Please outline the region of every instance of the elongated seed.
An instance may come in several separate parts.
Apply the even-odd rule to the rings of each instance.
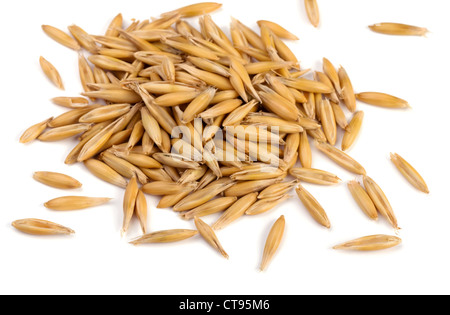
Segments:
[[[38,171],[33,174],[33,178],[38,181],[46,185],[57,188],[64,189],[72,189],[79,188],[83,185],[79,181],[70,176],[60,173],[44,171]]]
[[[281,78],[280,80],[286,85],[293,88],[300,90],[300,91],[318,93],[323,93],[327,94],[333,92],[333,89],[331,88],[327,85],[321,82],[311,80],[303,78]]]
[[[95,108],[91,110],[79,118],[79,122],[86,123],[96,123],[104,121],[111,119],[117,118],[127,113],[131,108],[130,104],[116,104],[110,105]]]
[[[222,254],[225,258],[229,258],[228,254],[226,253],[219,241],[214,231],[209,225],[199,218],[195,216],[194,221],[196,226],[199,233],[205,240],[205,241]]]
[[[199,206],[181,214],[181,217],[187,220],[193,219],[195,217],[201,217],[223,211],[230,207],[237,199],[237,197],[220,197],[209,201]]]
[[[77,196],[63,196],[65,197],[60,197],[47,201],[44,205],[46,208],[59,211],[74,210],[84,209],[101,205],[111,200],[112,198],[93,197]]]
[[[357,181],[353,180],[348,182],[348,187],[350,191],[352,196],[358,205],[364,212],[368,217],[374,220],[377,220],[378,216],[378,214],[375,206],[371,199],[364,188],[357,182]]]
[[[60,75],[57,69],[47,60],[43,57],[41,56],[39,60],[41,68],[50,81],[61,90],[64,90],[64,86]]]
[[[185,124],[191,122],[196,116],[198,114],[204,111],[210,103],[216,91],[216,89],[210,87],[200,94],[194,99],[189,104],[184,111],[182,117],[181,121]]]
[[[147,220],[148,214],[148,208],[146,198],[142,190],[139,190],[136,199],[135,207],[135,211],[134,211],[139,221],[143,234],[147,234],[148,228]]]
[[[121,230],[121,235],[125,234],[129,227],[130,222],[135,210],[136,200],[139,189],[137,179],[135,175],[130,179],[127,185],[124,195],[123,200],[123,222]]]
[[[250,193],[240,198],[227,209],[212,226],[213,229],[216,230],[222,229],[228,225],[242,216],[245,212],[252,204],[256,202],[257,198],[257,193]]]
[[[40,219],[30,218],[22,219],[16,220],[12,222],[12,226],[18,230],[28,234],[37,235],[51,235],[60,234],[67,235],[75,233],[75,231],[69,228],[59,224],[49,221]]]
[[[190,188],[175,194],[166,195],[162,197],[157,205],[157,208],[167,208],[172,207],[192,192],[195,188],[196,187],[190,187]]]
[[[293,180],[293,181],[277,183],[269,186],[259,192],[258,197],[258,199],[277,199],[283,196],[284,195],[298,183],[298,180]]]
[[[132,244],[137,245],[149,243],[161,243],[176,242],[181,241],[194,236],[199,233],[197,230],[183,229],[174,229],[170,230],[167,230],[152,232],[139,237],[129,242]]]
[[[77,41],[68,35],[68,34],[57,28],[49,25],[42,25],[42,29],[46,34],[57,42],[65,46],[74,50],[80,50],[81,48]]]
[[[163,164],[174,167],[181,168],[190,168],[195,169],[201,166],[200,165],[200,164],[194,161],[188,160],[183,156],[181,155],[170,153],[153,153],[153,158],[162,164]]]
[[[54,128],[79,123],[88,123],[90,122],[79,121],[80,118],[85,114],[95,109],[100,107],[100,105],[90,105],[85,107],[73,109],[65,112],[51,120],[48,124],[48,127]]]
[[[209,201],[230,187],[234,185],[234,182],[229,178],[224,177],[224,178],[219,179],[212,182],[204,188],[198,190],[179,201],[173,208],[174,211],[184,211],[191,210]]]
[[[149,135],[150,137],[157,146],[161,146],[162,144],[162,134],[161,129],[158,122],[153,116],[150,112],[146,106],[141,109],[141,113],[142,123],[145,130]]]
[[[345,105],[350,112],[355,112],[356,108],[356,99],[352,83],[345,69],[341,66],[339,67],[338,73],[340,85],[342,90],[341,91],[341,95],[340,95]]]
[[[403,241],[399,237],[390,235],[376,234],[378,235],[373,235],[361,237],[350,241],[345,242],[341,244],[333,246],[333,249],[355,250],[362,251],[369,251],[380,250],[394,247],[399,245]]]
[[[120,187],[125,188],[127,185],[127,180],[121,175],[109,166],[101,161],[94,159],[88,159],[83,162],[87,169],[93,174],[97,177],[107,182]]]
[[[196,90],[191,90],[193,91],[189,91],[173,92],[164,94],[154,99],[154,104],[160,106],[175,106],[184,104],[188,103],[198,96],[199,94],[200,93]]]
[[[99,47],[97,46],[95,41],[92,36],[91,36],[85,31],[80,27],[76,25],[71,25],[67,27],[72,35],[80,45],[82,47],[88,51],[93,54],[97,54],[99,49]]]
[[[349,149],[353,144],[356,140],[360,132],[364,116],[364,112],[360,111],[357,111],[349,123],[344,133],[342,140],[341,147],[342,151],[345,151]]]
[[[247,194],[254,192],[258,192],[267,187],[280,181],[282,180],[278,178],[273,179],[255,180],[238,182],[231,187],[226,190],[225,192],[225,196],[229,197],[230,196],[235,196],[240,197]]]
[[[278,198],[268,199],[260,199],[258,200],[245,211],[246,216],[247,215],[256,215],[270,211],[282,202],[290,198],[292,196],[286,195],[282,195],[282,196]]]
[[[49,122],[54,118],[52,117],[49,118],[43,121],[33,125],[25,130],[24,132],[19,139],[20,143],[28,143],[38,138],[47,127]]]
[[[362,102],[373,105],[381,107],[390,108],[411,108],[408,102],[402,99],[385,93],[375,92],[362,92],[355,95],[356,99]]]
[[[130,179],[136,174],[140,183],[145,185],[148,181],[148,179],[141,169],[127,161],[123,159],[116,156],[108,151],[103,151],[99,156],[99,158],[113,169],[118,173],[123,176]]]
[[[348,122],[344,112],[342,108],[339,103],[339,99],[337,103],[330,101],[331,107],[332,107],[336,123],[336,124],[344,130],[347,128],[349,123]]]
[[[320,118],[325,135],[326,136],[329,143],[334,146],[336,142],[337,138],[337,127],[335,117],[332,106],[331,105],[328,99],[324,99],[320,104]]]
[[[333,185],[338,183],[342,180],[334,174],[326,171],[317,169],[309,168],[300,168],[294,167],[289,170],[289,173],[296,178],[301,181],[322,185]]]
[[[264,25],[268,27],[272,32],[281,38],[293,40],[297,40],[299,39],[297,36],[290,32],[280,25],[274,22],[266,20],[261,20],[257,21],[258,26]]]
[[[372,31],[383,34],[390,35],[416,36],[425,36],[429,32],[427,28],[410,25],[400,23],[382,22],[384,23],[379,23],[368,26]]]
[[[327,228],[330,228],[330,222],[326,213],[322,206],[319,203],[308,191],[299,184],[295,189],[298,196],[300,200],[305,207],[313,218],[319,223]]]
[[[316,147],[323,153],[332,160],[347,170],[356,174],[361,175],[365,175],[366,173],[365,169],[355,160],[347,154],[331,145],[327,143],[318,141],[316,139],[315,143]]]
[[[279,247],[284,234],[285,226],[285,220],[284,215],[281,215],[275,222],[272,226],[266,240],[264,249],[262,259],[260,266],[260,270],[262,271],[266,269],[268,265],[272,260],[275,254]]]
[[[390,224],[396,229],[398,229],[398,223],[390,203],[385,194],[377,183],[373,179],[368,176],[364,176],[363,179],[364,186],[367,192],[377,209],[380,214],[387,219]]]
[[[88,130],[91,126],[90,124],[81,123],[77,124],[74,124],[56,128],[50,129],[42,133],[37,137],[41,141],[57,141],[69,138],[82,133],[83,132]]]
[[[423,192],[428,194],[429,190],[425,181],[415,168],[402,157],[396,153],[391,153],[390,158],[393,163],[400,172],[414,187]]]
[[[190,190],[196,185],[195,183],[179,184],[175,182],[159,181],[153,181],[142,186],[142,191],[147,194],[154,195],[155,195],[177,194],[183,191]]]
[[[96,98],[103,99],[106,101],[117,103],[136,103],[142,100],[139,95],[132,91],[123,89],[108,89],[110,90],[90,91],[82,93],[82,95],[92,98]]]
[[[82,148],[76,160],[79,162],[89,159],[93,157],[100,152],[103,147],[112,136],[114,132],[116,127],[120,122],[122,118],[110,124],[101,130],[94,136],[86,142],[86,143]]]
[[[302,131],[300,135],[299,152],[298,157],[299,155],[300,162],[303,167],[307,168],[311,168],[312,164],[312,155],[310,146],[307,133],[306,131]]]
[[[306,12],[309,20],[314,27],[318,27],[320,20],[320,16],[317,0],[304,0]]]
[[[126,160],[134,165],[135,165],[141,168],[162,168],[162,165],[157,161],[148,155],[136,153],[130,153],[122,151],[116,150],[112,152],[117,156]]]
[[[331,62],[330,60],[324,57],[322,61],[323,61],[323,70],[324,72],[328,77],[332,83],[338,95],[340,96],[342,95],[342,91],[341,84],[340,82],[338,73],[335,67]]]

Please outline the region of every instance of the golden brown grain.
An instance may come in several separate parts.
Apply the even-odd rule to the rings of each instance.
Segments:
[[[130,222],[135,210],[136,200],[139,189],[137,180],[136,176],[133,176],[128,183],[124,193],[123,202],[123,222],[121,230],[121,235],[127,232]]]
[[[318,27],[320,20],[320,16],[317,0],[304,0],[306,12],[309,20],[314,27]]]
[[[41,141],[57,141],[69,138],[82,133],[88,130],[92,126],[89,124],[80,123],[54,128],[50,129],[42,133],[37,137]]]
[[[256,215],[267,212],[273,209],[278,205],[292,196],[288,195],[283,195],[279,197],[271,199],[260,199],[258,200],[248,208],[245,212],[246,215]]]
[[[368,176],[363,176],[363,182],[364,186],[367,192],[377,209],[380,214],[387,219],[390,224],[396,229],[399,229],[396,217],[394,213],[391,205],[388,199],[383,191],[377,183],[373,179]]]
[[[280,245],[284,233],[285,227],[285,220],[284,215],[281,215],[275,222],[272,226],[267,237],[260,266],[261,271],[265,270],[270,262],[273,258]]]
[[[353,144],[356,140],[360,132],[364,116],[364,112],[362,111],[357,111],[353,116],[347,127],[345,131],[342,139],[341,146],[342,151],[345,151],[349,149]]]
[[[320,115],[319,115],[326,138],[330,145],[334,146],[336,142],[337,138],[337,127],[334,112],[329,100],[328,99],[324,99],[320,104]]]
[[[256,202],[257,198],[257,193],[250,193],[241,197],[228,208],[211,227],[216,230],[222,229],[239,218],[244,215],[245,211],[254,203]]]
[[[330,222],[326,213],[322,206],[319,203],[306,189],[299,184],[295,189],[298,196],[300,200],[304,206],[308,211],[313,218],[320,224],[326,227],[326,228],[330,228]]]
[[[340,183],[341,179],[336,175],[326,171],[317,169],[309,168],[302,168],[294,167],[289,170],[289,174],[301,181],[321,185],[334,185]]]
[[[44,73],[51,82],[57,87],[62,90],[64,90],[64,86],[60,75],[57,69],[47,60],[43,57],[41,56],[39,60],[40,64],[41,67]]]
[[[414,187],[423,192],[428,194],[429,192],[428,186],[423,178],[413,166],[397,153],[391,153],[390,158],[393,163],[400,172]]]
[[[79,188],[83,185],[79,181],[70,176],[61,173],[44,171],[38,171],[33,174],[33,178],[38,181],[46,185],[57,188],[64,189],[74,189]]]
[[[177,194],[184,191],[190,191],[197,184],[193,183],[180,184],[175,182],[159,181],[154,181],[146,184],[141,187],[142,191],[147,194],[156,195]]]
[[[322,61],[323,65],[323,70],[324,72],[332,83],[339,97],[342,93],[341,83],[340,82],[338,72],[337,72],[335,67],[331,62],[330,60],[324,57]]]
[[[274,22],[266,20],[261,20],[257,21],[257,23],[260,27],[263,25],[267,26],[272,32],[281,38],[293,40],[297,40],[299,39],[297,36],[290,32],[280,25]]]
[[[22,219],[16,220],[12,222],[12,226],[18,230],[28,234],[37,235],[50,235],[61,234],[66,235],[75,233],[75,231],[69,228],[59,224],[49,221],[40,219],[30,218]]]
[[[43,205],[49,209],[61,211],[74,210],[84,209],[101,205],[106,203],[113,198],[94,197],[76,196],[65,196],[63,197],[59,197],[48,201]]]
[[[348,188],[350,191],[352,196],[358,205],[364,212],[368,217],[374,220],[377,220],[378,216],[378,214],[375,206],[371,199],[364,188],[355,180],[353,180],[348,182]]]
[[[379,23],[368,26],[372,31],[383,34],[390,35],[415,36],[425,36],[429,32],[427,28],[410,25],[400,23],[382,22],[384,23]]]
[[[83,162],[86,167],[92,174],[101,179],[107,182],[120,187],[124,188],[127,186],[127,182],[125,178],[110,167],[106,164],[96,159],[88,159]]]
[[[46,34],[57,42],[65,46],[74,50],[80,50],[81,48],[77,41],[68,35],[68,34],[57,28],[49,25],[42,25],[42,29]]]
[[[205,240],[205,241],[222,254],[222,256],[228,259],[229,257],[228,255],[223,248],[218,239],[214,231],[209,225],[199,218],[195,216],[194,221],[196,226],[199,233]]]
[[[312,164],[312,155],[310,146],[307,133],[306,131],[302,131],[300,135],[300,139],[298,151],[300,153],[298,154],[300,161],[301,165],[306,168],[311,168]]]
[[[54,118],[52,117],[49,118],[43,121],[33,125],[25,130],[24,132],[19,139],[20,143],[28,143],[38,138],[47,127],[49,122]]]
[[[375,92],[362,92],[356,94],[355,97],[360,101],[369,104],[381,107],[390,108],[411,108],[408,102],[402,99],[385,93]]]
[[[168,230],[158,231],[146,234],[135,239],[129,242],[134,245],[137,245],[151,243],[163,243],[176,242],[181,241],[194,236],[198,234],[198,230],[182,229],[174,229]]]
[[[181,214],[181,217],[188,220],[192,219],[195,217],[201,217],[209,215],[226,210],[228,208],[237,200],[237,197],[219,197],[209,201],[199,206]]]
[[[376,235],[371,235],[362,237],[349,241],[334,246],[333,249],[355,250],[362,251],[368,251],[381,250],[391,248],[400,245],[402,241],[399,237],[388,235],[378,234]]]
[[[342,90],[341,91],[341,95],[340,95],[345,105],[350,112],[355,112],[356,108],[356,99],[352,83],[350,79],[348,74],[344,68],[344,67],[340,66],[338,73],[340,85]]]
[[[318,141],[316,139],[315,143],[317,148],[328,157],[335,162],[347,170],[356,174],[365,176],[366,172],[362,165],[355,160],[347,154],[335,147],[327,143]]]

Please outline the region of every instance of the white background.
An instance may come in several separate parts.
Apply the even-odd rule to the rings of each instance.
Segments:
[[[121,11],[127,24],[134,18],[143,20],[192,2],[188,1],[99,1],[42,1],[3,1],[0,16],[2,34],[1,63],[1,134],[0,285],[1,294],[448,294],[450,277],[448,177],[449,72],[450,2],[407,0],[346,1],[319,0],[321,20],[318,30],[308,23],[302,0],[223,1],[223,8],[212,15],[216,23],[227,29],[232,16],[257,30],[256,21],[262,19],[276,21],[296,34],[301,40],[288,43],[301,62],[302,67],[320,70],[322,57],[328,57],[336,66],[343,65],[351,77],[356,92],[377,91],[388,93],[409,100],[412,110],[389,110],[358,103],[358,108],[366,113],[359,140],[348,153],[362,163],[371,177],[383,188],[393,207],[401,229],[398,235],[404,240],[400,247],[378,252],[344,252],[331,249],[334,244],[365,235],[395,232],[384,219],[370,221],[356,205],[346,187],[346,182],[356,177],[332,163],[314,150],[313,166],[333,172],[343,179],[342,184],[332,187],[304,185],[326,209],[332,225],[328,231],[312,219],[293,192],[291,199],[272,211],[255,217],[244,217],[217,233],[231,259],[225,260],[198,236],[178,244],[133,246],[127,242],[141,233],[135,219],[128,234],[122,239],[119,232],[122,221],[122,190],[97,179],[80,165],[67,166],[62,162],[76,142],[71,140],[54,143],[34,142],[25,146],[17,141],[28,126],[66,111],[48,101],[55,96],[74,96],[81,92],[77,69],[77,54],[53,41],[42,32],[40,24],[49,24],[64,29],[71,24],[77,24],[92,34],[103,34],[112,17]],[[11,221],[29,217],[46,219],[71,227],[77,234],[67,237],[37,237],[24,234],[11,228]],[[67,194],[114,197],[109,204],[96,208],[62,213],[45,209],[43,202]],[[277,254],[265,273],[258,270],[266,236],[272,224],[282,213],[286,218],[285,236]],[[399,22],[428,27],[431,32],[427,38],[386,36],[370,32],[368,25],[384,21]],[[158,198],[148,196],[150,229],[194,228],[193,222],[182,220],[170,209],[156,209]],[[400,174],[389,160],[389,152],[397,152],[413,164],[428,182],[431,193],[427,195],[415,190]],[[32,173],[39,170],[56,171],[72,175],[84,184],[78,191],[67,192],[45,186],[32,179]],[[58,91],[44,76],[37,61],[41,55],[51,61],[61,73],[67,91]],[[210,224],[218,217],[213,216],[205,219]]]

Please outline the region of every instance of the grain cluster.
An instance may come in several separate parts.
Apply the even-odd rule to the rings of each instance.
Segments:
[[[269,212],[291,197],[290,192],[294,189],[302,207],[321,225],[331,228],[331,220],[318,200],[302,184],[339,185],[343,181],[335,174],[313,167],[312,145],[322,154],[345,170],[363,179],[364,187],[356,181],[349,182],[348,186],[359,207],[372,219],[377,219],[379,212],[396,230],[398,226],[393,209],[379,185],[367,175],[364,167],[346,151],[355,145],[362,131],[363,111],[357,108],[357,101],[387,108],[404,108],[409,106],[407,102],[397,97],[377,92],[355,92],[349,73],[342,66],[337,67],[327,58],[322,59],[322,69],[305,69],[289,46],[289,41],[299,40],[296,35],[275,22],[264,20],[257,21],[258,31],[236,19],[230,20],[230,37],[214,22],[210,13],[220,8],[222,4],[206,2],[191,5],[167,12],[152,20],[135,20],[126,26],[121,13],[114,17],[105,33],[96,35],[87,33],[77,25],[68,26],[69,33],[52,26],[43,25],[42,29],[50,38],[75,51],[83,91],[80,96],[58,96],[51,99],[53,103],[67,108],[67,112],[57,117],[48,118],[28,128],[20,138],[20,142],[55,141],[73,138],[79,140],[64,160],[66,165],[82,163],[90,173],[107,183],[124,188],[122,235],[128,233],[133,216],[138,219],[143,234],[130,241],[133,245],[181,241],[199,235],[224,257],[229,258],[216,232],[247,217]],[[170,208],[183,219],[192,221],[194,228],[153,231],[148,228],[148,205],[145,195],[159,196],[158,208]],[[88,208],[106,203],[111,198],[78,196],[63,196],[45,202],[47,208],[60,211]],[[268,235],[260,268],[265,269],[279,247],[284,232],[285,218],[283,214],[274,224]],[[73,233],[70,229],[48,222],[26,219],[12,224],[17,228],[28,233],[41,234]],[[339,245],[334,248],[379,249],[397,245],[399,241],[393,238],[376,236]],[[81,184],[69,176],[48,172],[38,172],[33,176],[40,182],[58,188],[80,188]],[[393,162],[414,186],[427,192],[426,184],[413,168],[397,155],[392,155]],[[41,58],[44,73],[61,89],[62,81],[55,67]],[[320,22],[317,1],[305,1],[308,17],[315,27]],[[214,215],[218,218],[210,226],[202,218]],[[336,147],[342,139],[341,148]]]

